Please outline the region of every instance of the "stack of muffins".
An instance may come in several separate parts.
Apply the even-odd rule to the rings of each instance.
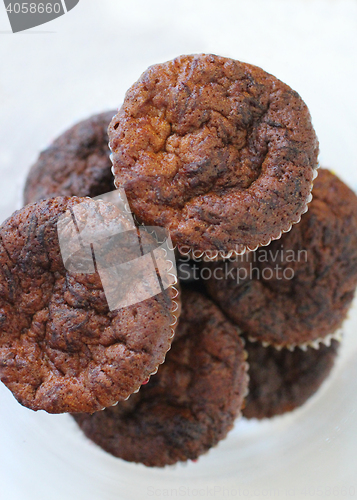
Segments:
[[[225,437],[239,415],[261,419],[285,413],[303,404],[320,386],[333,367],[341,337],[341,330],[357,286],[357,196],[331,172],[321,169],[316,181],[318,145],[308,109],[298,94],[273,76],[252,65],[213,55],[181,56],[172,61],[150,67],[128,91],[120,110],[96,115],[72,127],[43,152],[29,173],[24,194],[25,206],[0,227],[0,376],[21,404],[32,409],[71,413],[85,434],[106,451],[125,460],[161,467],[181,461],[195,460]],[[62,263],[56,227],[59,217],[89,198],[117,189],[123,188],[137,225],[165,227],[175,245],[180,285],[180,300],[174,285],[148,300],[110,312],[98,274],[68,272]],[[93,200],[105,223],[122,216],[114,208]]]

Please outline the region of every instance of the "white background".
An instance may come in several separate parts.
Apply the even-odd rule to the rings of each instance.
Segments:
[[[40,151],[56,136],[77,121],[94,113],[117,107],[121,104],[126,90],[148,66],[185,53],[211,52],[255,64],[278,77],[300,93],[310,109],[321,148],[320,163],[330,167],[357,191],[357,2],[344,0],[262,0],[228,1],[190,0],[171,1],[153,0],[80,0],[78,6],[61,18],[27,32],[13,35],[1,1],[0,9],[0,217],[2,221],[21,205],[21,186],[28,170]],[[67,499],[71,500],[165,498],[357,498],[357,414],[356,332],[357,314],[355,306],[345,328],[345,341],[339,362],[331,379],[317,396],[294,414],[263,424],[241,422],[225,441],[195,464],[162,470],[150,470],[115,459],[85,440],[68,415],[54,416],[32,412],[19,406],[4,386],[0,386],[0,500]]]

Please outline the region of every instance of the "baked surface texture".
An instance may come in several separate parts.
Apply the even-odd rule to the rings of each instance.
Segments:
[[[82,414],[73,416],[81,428],[87,436],[109,453],[128,461],[139,462],[149,466],[161,467],[190,459],[195,459],[223,439],[231,428],[241,408],[248,384],[243,343],[236,328],[230,323],[213,303],[202,295],[182,288],[182,311],[172,347],[157,374],[151,378],[148,384],[141,387],[140,391],[116,406],[91,415]]]
[[[279,351],[272,347],[265,348],[258,342],[252,343],[247,340],[245,347],[248,354],[249,372],[250,379],[249,384],[249,393],[246,399],[246,405],[243,411],[243,416],[247,418],[265,419],[288,412],[303,405],[319,388],[329,374],[334,364],[338,352],[339,342],[333,340],[330,347],[323,345],[318,349],[308,348],[305,352],[298,348],[292,352],[286,349]]]
[[[201,54],[180,57],[168,62],[150,67],[127,92],[123,105],[110,124],[108,131],[113,158],[116,187],[124,187],[131,207],[138,219],[149,225],[166,226],[174,242],[180,246],[200,251],[234,251],[247,247],[252,248],[277,238],[294,223],[298,222],[309,200],[314,171],[317,165],[318,143],[307,107],[298,94],[276,78],[257,67],[218,56]]]
[[[234,260],[222,263],[204,264],[212,270],[212,278],[205,281],[208,292],[230,319],[252,338],[278,346],[290,346],[313,342],[332,334],[341,327],[353,299],[357,283],[357,198],[354,192],[333,174],[325,169],[321,169],[313,189],[313,200],[308,211],[289,233],[283,235],[281,240],[273,242],[268,246]]]
[[[75,210],[79,203],[95,204],[99,206],[102,220],[108,224],[117,223],[120,216],[112,205],[81,198],[67,198],[59,197],[28,205],[13,214],[0,228],[0,373],[1,379],[20,403],[34,410],[42,409],[52,413],[87,411],[92,412],[114,404],[134,392],[158,368],[170,346],[172,335],[172,308],[171,289],[134,305],[110,311],[98,272],[88,273],[69,272],[64,266],[60,252],[57,229],[57,221],[68,209]]]
[[[110,153],[108,142],[107,128],[116,111],[115,110],[95,115],[80,122],[72,127],[55,140],[48,148],[41,153],[37,161],[32,167],[28,175],[24,191],[24,203],[26,204],[57,196],[87,196],[94,197],[115,190],[113,175],[111,171],[112,165],[109,157]]]

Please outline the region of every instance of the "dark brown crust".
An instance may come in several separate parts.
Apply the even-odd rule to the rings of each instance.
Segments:
[[[114,171],[117,187],[124,187],[132,210],[143,223],[168,227],[174,243],[200,251],[235,250],[243,245],[252,248],[276,238],[298,220],[305,208],[310,192],[314,169],[317,165],[318,144],[308,109],[298,94],[273,76],[254,66],[218,56],[202,55],[182,56],[166,63],[150,67],[128,91],[122,107],[111,123],[108,130],[113,157]]]
[[[140,462],[146,465],[159,467],[196,458],[223,439],[231,428],[234,420],[241,408],[247,387],[246,367],[242,341],[237,331],[210,300],[195,292],[190,292],[182,289],[182,311],[174,342],[165,362],[159,369],[158,373],[150,379],[149,383],[141,388],[139,393],[131,396],[128,401],[119,404],[115,407],[90,415],[81,414],[74,417],[87,436],[111,454],[129,461]]]
[[[110,151],[108,145],[107,127],[116,111],[114,110],[93,116],[75,125],[60,136],[44,151],[40,155],[37,161],[32,167],[28,175],[24,191],[24,204],[30,203],[57,196],[78,196],[83,197],[87,196],[94,197],[115,190],[114,179],[111,170]]]
[[[58,218],[69,208],[83,201],[95,203],[81,198],[56,198],[26,206],[14,214],[0,227],[0,373],[1,379],[21,404],[35,410],[43,409],[51,413],[86,411],[91,412],[101,409],[129,396],[157,367],[162,362],[171,342],[172,332],[170,325],[172,321],[170,293],[164,293],[128,307],[109,312],[99,275],[71,273],[64,268],[59,248],[57,229]],[[113,216],[113,206],[101,212],[104,220]]]
[[[344,320],[355,293],[357,282],[357,197],[343,182],[327,170],[320,170],[313,192],[314,197],[309,210],[302,218],[301,223],[293,227],[292,231],[267,247],[234,262],[205,264],[216,270],[216,278],[224,277],[224,267],[233,272],[224,279],[211,279],[205,282],[209,293],[231,319],[253,338],[275,345],[285,346],[315,341],[335,332]],[[294,275],[293,279],[283,279],[283,271],[289,268],[293,269]],[[299,252],[306,250],[307,254],[300,253],[300,262],[288,262],[293,254],[298,261]],[[237,284],[238,271],[244,278],[244,268],[248,277]],[[255,270],[250,280],[251,268],[259,268],[260,280]],[[262,279],[263,269],[267,269],[265,276],[269,278],[273,272],[273,279]],[[282,269],[278,272],[274,271],[277,265]],[[287,278],[292,277],[292,272],[288,271]],[[265,261],[259,262],[260,256]]]
[[[272,347],[263,347],[259,342],[253,343],[247,341],[245,347],[248,353],[249,373],[250,378],[249,385],[249,393],[246,399],[246,405],[243,411],[243,417],[260,419],[269,418],[289,412],[302,405],[317,391],[329,374],[334,364],[338,352],[339,342],[333,341],[329,347],[323,345],[318,349],[308,348],[305,352],[298,348],[291,352],[285,349],[278,351]]]

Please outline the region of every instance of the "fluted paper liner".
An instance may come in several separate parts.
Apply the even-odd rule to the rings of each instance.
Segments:
[[[332,339],[338,342],[342,342],[343,331],[342,327],[336,330],[335,332],[327,334],[326,336],[299,344],[276,345],[269,342],[263,341],[251,336],[248,336],[248,340],[253,343],[258,342],[265,348],[269,347],[273,347],[279,351],[283,349],[287,349],[293,351],[297,348],[306,351],[310,347],[315,349],[319,349],[322,344],[328,347],[331,345]]]

